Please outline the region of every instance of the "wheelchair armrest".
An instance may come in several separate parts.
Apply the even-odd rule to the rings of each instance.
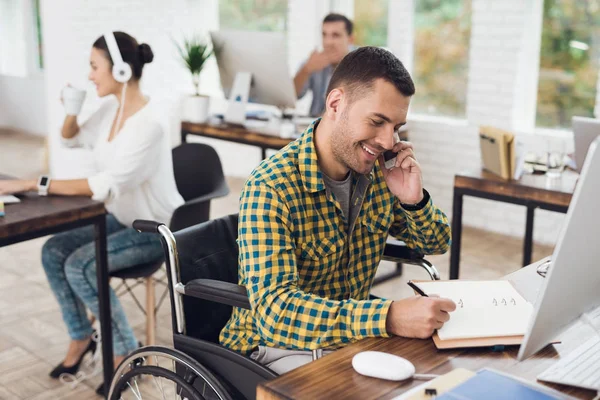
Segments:
[[[404,243],[395,239],[389,238],[384,249],[383,260],[420,266],[426,270],[432,280],[440,280],[440,275],[435,266],[425,259],[425,256],[421,253],[413,249],[411,249]]]
[[[420,260],[424,258],[423,254],[415,250],[410,248],[404,243],[400,241],[393,239],[388,240],[384,249],[384,257],[389,258],[408,260]]]
[[[223,304],[246,309],[251,309],[246,288],[243,286],[223,281],[207,279],[196,279],[188,282],[184,287],[184,294],[201,299],[212,301]]]

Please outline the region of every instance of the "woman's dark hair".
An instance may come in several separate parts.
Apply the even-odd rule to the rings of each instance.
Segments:
[[[123,32],[114,32],[115,39],[119,48],[123,61],[131,66],[134,79],[139,80],[141,77],[144,64],[152,62],[154,55],[149,45],[144,43],[138,44],[137,40],[128,34]],[[93,47],[104,52],[107,58],[111,61],[111,65],[115,64],[110,56],[104,36],[101,36],[94,42]]]

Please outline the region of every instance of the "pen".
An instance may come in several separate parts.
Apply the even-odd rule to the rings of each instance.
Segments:
[[[408,281],[407,284],[412,288],[420,295],[426,297],[428,297],[429,296],[425,293],[416,285],[411,281]]]

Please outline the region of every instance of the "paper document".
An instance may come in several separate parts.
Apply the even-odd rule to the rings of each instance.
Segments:
[[[14,196],[10,195],[0,195],[0,202],[5,203],[3,204],[18,203],[22,200]]]
[[[436,294],[441,297],[453,299],[457,306],[456,310],[450,314],[450,319],[437,333],[441,340],[477,338],[524,335],[534,308],[516,290],[509,281],[458,281],[430,282],[420,282],[415,284],[428,295]]]

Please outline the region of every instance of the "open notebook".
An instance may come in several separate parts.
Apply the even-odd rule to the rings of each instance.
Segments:
[[[437,333],[440,340],[491,338],[502,337],[521,336],[525,334],[529,320],[533,312],[533,306],[521,296],[509,281],[455,281],[412,282],[428,295],[436,294],[442,297],[453,299],[457,306],[456,310],[450,314],[450,319]]]

